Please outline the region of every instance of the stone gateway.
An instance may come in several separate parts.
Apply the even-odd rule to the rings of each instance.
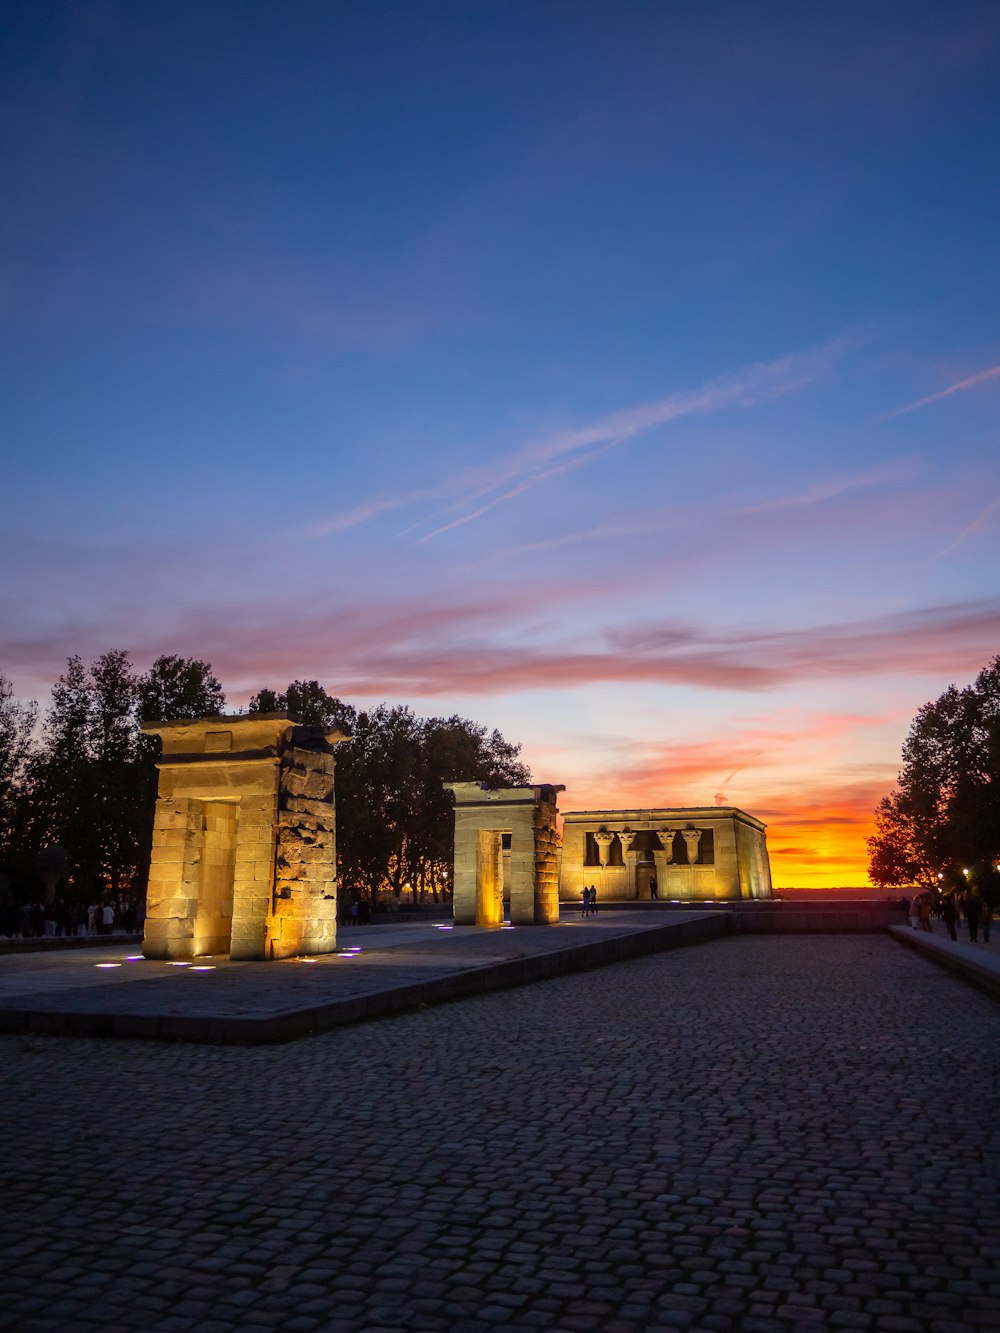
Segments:
[[[260,713],[146,725],[143,731],[162,740],[143,950],[147,958],[183,960],[205,955],[227,954],[234,959],[276,959],[335,950],[337,924],[334,746],[347,738],[342,731],[300,725],[288,715]]]
[[[542,785],[490,790],[474,782],[445,783],[455,801],[455,856],[453,890],[454,921],[458,925],[501,926],[504,916],[504,898],[509,896],[511,925],[551,924],[559,920],[557,797],[563,786]]]

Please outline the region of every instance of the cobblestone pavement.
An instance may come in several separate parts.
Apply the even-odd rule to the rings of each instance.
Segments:
[[[959,1333],[1000,1326],[1000,1213],[997,1196],[1000,1006],[884,936],[740,937],[347,1029],[291,1045],[251,1049],[13,1037],[0,1039],[2,1131],[0,1186],[0,1327],[7,1329],[306,1330],[634,1330],[663,1327],[773,1333],[831,1328]]]

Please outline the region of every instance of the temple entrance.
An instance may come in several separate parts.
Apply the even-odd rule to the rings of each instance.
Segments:
[[[480,926],[497,926],[503,924],[504,870],[503,842],[505,833],[510,837],[510,830],[499,830],[479,829],[478,833],[475,896],[475,925]]]
[[[201,803],[202,819],[200,874],[201,881],[194,925],[194,951],[196,956],[223,954],[228,955],[231,948],[236,846],[240,807],[235,802],[207,801]]]

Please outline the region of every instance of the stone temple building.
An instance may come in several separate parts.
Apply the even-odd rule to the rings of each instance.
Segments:
[[[565,813],[560,875],[560,900],[580,902],[582,888],[593,884],[599,900],[675,900],[769,898],[773,896],[764,822],[734,807],[710,807],[579,811]]]

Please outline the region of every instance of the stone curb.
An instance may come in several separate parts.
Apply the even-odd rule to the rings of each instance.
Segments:
[[[40,952],[57,952],[85,948],[98,948],[103,946],[134,945],[141,945],[144,936],[140,933],[117,933],[108,935],[37,937],[22,939],[0,939],[0,955],[13,955]]]
[[[976,956],[974,945],[940,939],[926,932],[917,931],[907,926],[890,926],[889,933],[899,942],[923,954],[941,966],[962,976],[979,987],[1000,998],[1000,960],[984,952]]]

